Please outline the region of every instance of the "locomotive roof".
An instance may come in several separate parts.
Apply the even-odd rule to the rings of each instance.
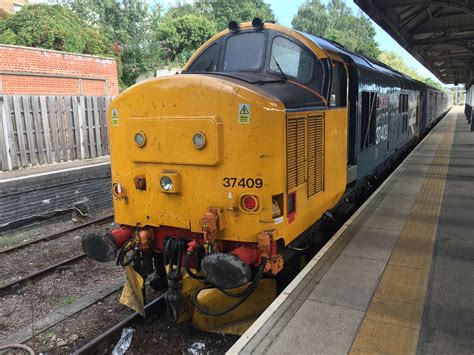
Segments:
[[[355,66],[373,71],[377,73],[391,77],[399,81],[399,85],[403,88],[409,89],[420,90],[423,88],[429,88],[438,92],[439,90],[398,71],[390,67],[385,64],[351,51],[335,41],[319,37],[303,32],[292,29],[273,23],[265,23],[265,29],[267,29],[284,32],[289,36],[298,36],[300,41],[305,42],[307,46],[310,42],[313,51],[317,50],[320,53],[314,53],[318,56],[326,57],[325,52],[333,52],[351,61]],[[185,66],[183,72],[186,72],[190,64],[207,48],[213,43],[222,37],[230,34],[230,30],[224,30],[208,40],[200,49],[194,53]],[[253,26],[251,22],[246,22],[239,25],[241,30],[252,30]]]
[[[330,51],[349,58],[351,60],[357,65],[381,72],[411,81],[416,85],[420,84],[422,83],[406,75],[395,70],[384,64],[367,58],[359,54],[353,52],[344,47],[338,43],[334,41],[327,39],[318,37],[304,32],[296,31],[305,36],[316,44],[316,45],[324,50]]]

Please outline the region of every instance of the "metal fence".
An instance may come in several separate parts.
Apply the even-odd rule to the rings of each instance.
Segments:
[[[0,96],[0,167],[2,171],[14,170],[23,167],[52,164],[52,163],[93,158],[109,154],[109,148],[106,113],[111,98],[102,96],[6,96]]]

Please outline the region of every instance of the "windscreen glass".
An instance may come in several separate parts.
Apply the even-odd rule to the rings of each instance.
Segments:
[[[313,72],[314,62],[313,58],[302,48],[295,43],[283,37],[279,36],[274,38],[272,45],[270,61],[270,69],[278,73],[281,70],[286,75],[294,77],[303,82],[307,82],[311,80]]]
[[[217,64],[219,48],[219,44],[213,44],[202,53],[192,64],[189,69],[190,72],[215,72],[217,69]]]
[[[265,48],[265,35],[260,32],[252,32],[250,33],[243,33],[229,37],[226,42],[224,61],[223,66],[223,71],[251,71],[259,69],[262,66]]]

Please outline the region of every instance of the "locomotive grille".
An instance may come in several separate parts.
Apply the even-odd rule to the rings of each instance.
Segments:
[[[288,190],[290,190],[305,182],[306,180],[306,166],[305,147],[306,143],[305,130],[305,117],[299,117],[297,118],[292,118],[287,120],[287,172]]]
[[[324,190],[324,115],[306,116],[300,117],[287,117],[287,177],[288,191],[306,182],[307,182],[307,194],[308,198],[321,191]]]
[[[308,117],[307,124],[308,143],[307,144],[307,194],[308,198],[321,191],[324,189],[324,116],[312,116]]]

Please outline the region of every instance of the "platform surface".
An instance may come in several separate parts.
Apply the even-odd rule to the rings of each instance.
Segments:
[[[37,166],[10,171],[0,171],[0,183],[32,178],[40,176],[52,175],[61,172],[93,167],[110,164],[110,156],[103,156],[95,158],[80,160],[69,161],[47,165]]]
[[[460,106],[454,106],[451,110],[357,212],[349,220],[229,351],[229,353],[308,354],[386,353],[474,354],[474,132],[471,132]]]

